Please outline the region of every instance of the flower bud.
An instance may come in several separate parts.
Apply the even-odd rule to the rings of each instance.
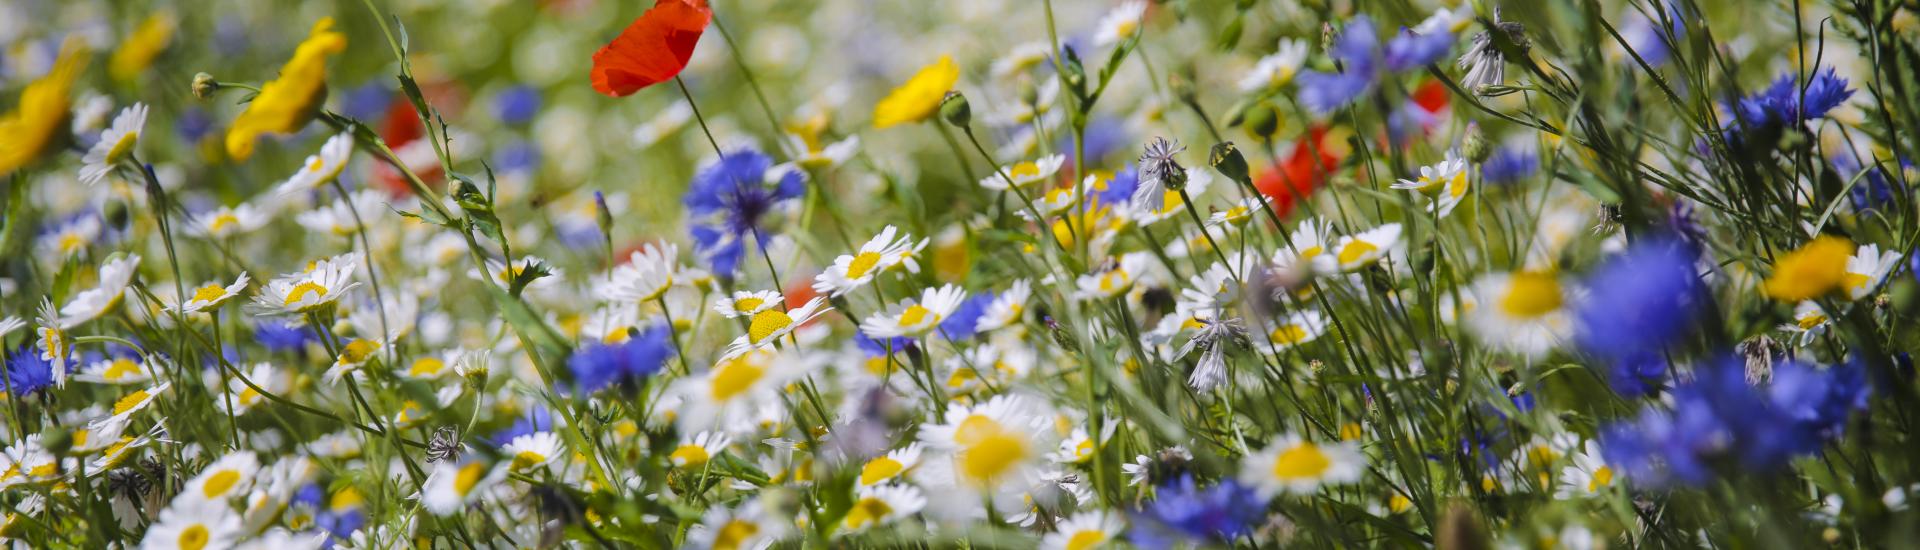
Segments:
[[[220,86],[213,76],[208,73],[200,72],[193,76],[191,87],[192,94],[197,98],[203,100],[210,99],[213,93],[218,90]]]
[[[596,211],[596,221],[604,236],[608,237],[608,242],[611,242],[611,231],[613,224],[613,218],[602,191],[595,190],[594,195],[594,199]]]
[[[1468,123],[1462,145],[1462,152],[1469,161],[1475,164],[1483,163],[1491,156],[1493,149],[1476,123]]]
[[[1214,169],[1234,182],[1244,184],[1250,182],[1248,163],[1232,142],[1222,142],[1214,145],[1210,152],[1209,162]]]
[[[1251,137],[1261,140],[1269,140],[1277,131],[1280,124],[1281,115],[1271,103],[1264,101],[1254,105],[1246,111],[1244,123],[1246,129]]]
[[[948,124],[962,128],[969,127],[971,116],[970,104],[965,96],[956,91],[948,91],[940,105],[940,115]]]

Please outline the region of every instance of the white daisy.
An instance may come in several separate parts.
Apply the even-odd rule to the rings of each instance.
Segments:
[[[361,284],[352,280],[358,266],[360,255],[354,252],[314,262],[305,272],[285,274],[267,282],[253,299],[261,314],[303,314],[332,304],[347,292]]]
[[[1483,275],[1470,288],[1477,306],[1464,312],[1469,327],[1487,344],[1533,359],[1542,358],[1559,343],[1570,337],[1572,319],[1568,306],[1575,300],[1572,291],[1557,273],[1549,271],[1524,271]]]
[[[683,440],[669,455],[669,460],[675,467],[694,470],[704,467],[711,458],[726,450],[731,443],[731,437],[724,433],[718,432],[704,431]]]
[[[249,492],[262,466],[253,451],[235,451],[211,463],[192,479],[188,480],[179,494],[174,497],[173,506],[219,505],[224,506],[231,500]]]
[[[1062,165],[1065,160],[1064,155],[1055,154],[1033,160],[1019,162],[1005,168],[996,174],[980,181],[982,187],[995,190],[1009,190],[1013,185],[1024,189],[1033,187],[1033,184],[1048,180]],[[1012,186],[1009,185],[1008,180],[1012,181]]]
[[[753,315],[749,323],[747,334],[741,335],[731,342],[723,356],[726,359],[736,358],[748,352],[764,348],[771,345],[775,341],[832,309],[823,297],[816,297],[799,307],[784,311],[778,308],[767,309]]]
[[[1104,510],[1091,510],[1078,513],[1060,522],[1057,529],[1043,537],[1040,547],[1044,550],[1091,550],[1107,546],[1110,541],[1116,540],[1125,528],[1125,524],[1118,514]]]
[[[250,203],[242,203],[236,206],[223,206],[195,218],[192,227],[198,234],[217,239],[222,239],[250,232],[265,226],[271,219],[268,213]]]
[[[563,455],[564,449],[558,436],[551,432],[544,431],[515,437],[502,449],[502,454],[510,459],[510,468],[516,472],[523,472],[544,466]]]
[[[81,371],[74,375],[74,379],[85,382],[104,384],[140,384],[152,380],[152,373],[140,362],[138,357],[118,357],[94,362],[83,367]]]
[[[189,299],[174,308],[183,313],[198,313],[216,309],[237,296],[245,289],[250,281],[250,277],[246,272],[242,272],[232,284],[223,286],[217,282],[210,282],[194,290]]]
[[[1573,464],[1565,467],[1561,473],[1561,484],[1554,496],[1559,499],[1565,499],[1597,495],[1614,484],[1617,473],[1602,460],[1600,448],[1596,440],[1588,440],[1580,451],[1572,455]]]
[[[1142,253],[1131,253],[1123,256],[1104,270],[1079,276],[1076,280],[1078,290],[1077,297],[1084,299],[1109,299],[1123,294],[1128,291],[1147,268],[1147,259]]]
[[[873,486],[898,478],[902,475],[909,472],[919,464],[924,448],[920,442],[913,442],[902,448],[889,451],[885,454],[868,460],[862,467],[856,482],[859,487]]]
[[[422,489],[420,500],[429,512],[442,517],[452,515],[460,511],[476,497],[506,477],[508,470],[505,466],[495,467],[477,459],[470,458],[464,461],[447,460],[438,462],[434,470],[428,477]]]
[[[1132,37],[1138,32],[1147,8],[1147,3],[1143,0],[1131,0],[1117,6],[1110,11],[1097,23],[1094,39],[1095,46],[1106,46],[1116,44]]]
[[[735,291],[731,296],[718,299],[713,307],[714,311],[727,318],[750,317],[764,311],[777,307],[784,301],[784,297],[778,292],[772,291]]]
[[[843,526],[850,532],[859,532],[875,526],[887,524],[918,513],[928,503],[925,495],[919,488],[909,485],[892,484],[881,486],[862,486],[855,489],[854,501],[843,520]]]
[[[224,410],[231,404],[231,414],[237,416],[245,413],[268,399],[261,390],[281,396],[294,384],[289,376],[282,375],[279,370],[269,363],[262,362],[253,365],[245,371],[227,381],[227,394],[216,398],[216,406]],[[256,391],[255,385],[262,389]]]
[[[1342,238],[1333,253],[1338,268],[1343,271],[1353,272],[1374,264],[1402,245],[1400,240],[1402,228],[1399,223],[1390,223],[1353,235]]]
[[[1786,331],[1790,334],[1789,343],[1796,347],[1803,347],[1812,344],[1831,324],[1831,318],[1816,302],[1810,300],[1801,302],[1795,307],[1792,323],[1780,325],[1780,329]]]
[[[1051,48],[1046,42],[1033,41],[1016,45],[1008,49],[1006,53],[1000,57],[995,59],[990,66],[990,73],[994,78],[1003,79],[1036,67],[1046,60]]]
[[[99,218],[92,215],[82,215],[62,224],[52,231],[36,239],[39,248],[61,260],[74,256],[87,248],[99,237],[101,226]]]
[[[837,256],[834,264],[818,275],[813,286],[816,291],[829,293],[833,296],[841,296],[870,282],[879,274],[904,265],[910,272],[918,272],[919,267],[914,257],[929,244],[929,239],[922,238],[916,244],[911,235],[900,231],[894,226],[888,225],[878,234],[860,247],[855,254]]]
[[[97,286],[76,294],[60,311],[60,326],[64,329],[70,329],[106,314],[121,303],[127,288],[137,271],[141,257],[135,253],[107,260],[99,269],[99,281]]]
[[[283,194],[304,191],[312,191],[330,183],[340,176],[349,161],[353,143],[352,134],[343,132],[329,138],[318,152],[306,158],[297,172],[277,186],[277,192]]]
[[[72,348],[73,342],[60,323],[54,312],[51,302],[43,298],[39,309],[36,345],[42,360],[50,362],[56,388],[64,388],[67,379],[69,362],[73,353]]]
[[[1843,284],[1851,299],[1858,300],[1866,297],[1876,290],[1884,279],[1898,267],[1899,253],[1891,251],[1881,253],[1877,244],[1868,244],[1859,247],[1853,255],[1848,259]]]
[[[300,225],[310,231],[344,237],[349,237],[360,231],[363,225],[377,221],[377,217],[386,211],[387,198],[382,192],[370,189],[360,189],[349,194],[345,200],[337,199],[308,211],[298,213],[295,218]]]
[[[1292,81],[1304,64],[1308,55],[1308,46],[1306,42],[1298,39],[1282,39],[1278,44],[1276,52],[1260,59],[1256,64],[1239,82],[1240,91],[1249,93],[1274,91]]]
[[[790,133],[785,136],[788,148],[792,153],[793,162],[803,168],[810,170],[818,170],[842,165],[858,151],[860,141],[857,135],[849,136],[839,142],[825,143],[817,137],[810,137]]]
[[[1339,263],[1336,258],[1336,254],[1329,253],[1332,243],[1337,242],[1337,236],[1333,234],[1331,223],[1322,218],[1315,217],[1301,222],[1289,236],[1290,246],[1284,246],[1274,254],[1272,262],[1276,267],[1285,270],[1291,270],[1304,263],[1310,274],[1333,274],[1339,270]]]
[[[1325,333],[1329,325],[1324,315],[1315,310],[1296,310],[1274,320],[1271,328],[1266,330],[1265,341],[1256,341],[1252,347],[1260,353],[1270,355],[1278,354],[1293,347],[1314,341]]]
[[[243,537],[243,528],[240,517],[230,507],[206,505],[190,506],[169,506],[160,513],[158,520],[148,528],[140,546],[141,550],[199,550],[209,548],[228,548],[233,546]]]
[[[975,331],[986,332],[1017,324],[1021,322],[1032,292],[1030,283],[1025,279],[1019,279],[1012,282],[1007,290],[997,295],[976,322]]]
[[[141,103],[135,103],[120,112],[83,157],[83,165],[78,179],[90,186],[100,182],[117,167],[131,157],[138,142],[148,115],[148,107]]]
[[[951,403],[940,423],[923,424],[919,430],[918,439],[941,454],[926,477],[931,482],[967,490],[995,492],[1004,489],[1029,487],[1040,476],[1046,463],[1046,454],[1057,446],[1057,432],[1051,428],[1049,418],[1026,398],[1012,395],[999,395],[978,406]]]
[[[171,387],[171,382],[163,382],[155,386],[148,388],[134,391],[116,400],[110,412],[113,418],[126,419],[150,406],[157,397],[167,391]]]
[[[794,523],[791,517],[784,518],[771,514],[757,497],[731,509],[720,505],[710,507],[699,524],[687,532],[687,547],[696,548],[748,550],[764,550],[784,536]]]
[[[1267,448],[1246,457],[1240,478],[1258,491],[1262,498],[1270,499],[1282,493],[1310,494],[1323,484],[1341,484],[1359,480],[1364,470],[1365,460],[1356,443],[1348,441],[1322,445],[1307,441],[1295,434],[1285,434],[1280,436]]]
[[[860,326],[861,331],[871,338],[890,338],[899,336],[916,337],[929,333],[954,312],[965,298],[965,292],[956,285],[949,284],[938,288],[926,288],[918,300],[906,299],[887,307],[884,311],[869,316]]]
[[[610,275],[607,283],[601,287],[599,294],[602,299],[611,302],[638,303],[656,300],[675,282],[675,276],[679,270],[677,246],[671,243],[647,243],[630,255],[629,262],[616,267]]]
[[[1443,161],[1434,165],[1421,167],[1419,177],[1415,180],[1402,179],[1392,185],[1392,188],[1413,191],[1427,198],[1443,219],[1460,204],[1471,187],[1465,160],[1458,157],[1455,152],[1449,151]]]

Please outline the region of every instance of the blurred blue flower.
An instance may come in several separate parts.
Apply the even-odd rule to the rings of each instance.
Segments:
[[[784,202],[799,198],[805,193],[804,179],[798,171],[786,170],[776,175],[768,173],[773,165],[771,158],[751,148],[742,148],[722,155],[719,160],[699,171],[683,199],[693,224],[690,230],[700,256],[707,261],[716,276],[731,278],[743,251],[742,244],[747,237],[758,234],[760,247],[766,247],[766,230],[760,226],[762,218]],[[769,175],[777,178],[769,183]]]
[[[536,144],[529,141],[520,139],[514,139],[501,146],[496,152],[493,159],[493,168],[497,171],[503,173],[524,171],[531,172],[537,169],[542,156]]]
[[[496,447],[503,447],[509,443],[515,438],[539,432],[549,432],[554,430],[554,425],[552,412],[544,406],[534,406],[522,416],[516,419],[513,425],[492,435],[487,441]]]
[[[656,374],[675,352],[671,331],[664,323],[641,331],[623,342],[611,344],[590,344],[580,347],[568,360],[568,366],[574,377],[576,385],[582,391],[590,393],[618,383],[630,383]]]
[[[1134,166],[1128,164],[1107,181],[1104,189],[1097,189],[1090,192],[1094,204],[1100,206],[1112,206],[1121,204],[1130,200],[1139,183],[1138,172]]]
[[[341,100],[341,114],[364,122],[375,123],[386,115],[393,91],[387,87],[385,80],[375,79],[358,86],[347,89]]]
[[[495,97],[494,106],[497,117],[506,124],[515,125],[521,124],[531,121],[538,112],[541,106],[541,96],[539,90],[531,86],[523,85],[515,85],[503,91]]]
[[[1343,30],[1331,48],[1330,56],[1344,65],[1344,72],[1328,73],[1310,70],[1302,72],[1295,78],[1299,85],[1299,101],[1317,114],[1325,114],[1339,109],[1362,97],[1373,86],[1380,64],[1376,32],[1370,19],[1364,15],[1353,18]]]
[[[309,343],[318,341],[314,332],[307,327],[288,324],[269,318],[263,318],[254,325],[254,335],[256,340],[271,352],[297,352],[304,351]]]
[[[1514,183],[1534,174],[1539,169],[1539,160],[1532,147],[1500,147],[1480,166],[1483,181],[1490,185],[1501,185]]]
[[[868,336],[863,332],[855,331],[855,344],[870,357],[885,357],[891,352],[897,354],[906,352],[914,343],[913,339],[902,336],[898,336],[881,340],[876,340]]]
[[[1422,34],[1403,27],[1385,46],[1384,61],[1388,71],[1397,73],[1420,68],[1434,63],[1447,56],[1455,42],[1455,37],[1452,33],[1442,32]]]
[[[1780,76],[1771,86],[1757,94],[1740,99],[1736,108],[1742,122],[1755,125],[1794,124],[1823,117],[1832,109],[1840,105],[1854,93],[1847,79],[1838,77],[1834,69],[1829,67],[1823,71],[1817,70],[1803,83],[1792,74]]]
[[[938,333],[951,340],[965,340],[972,337],[976,334],[976,325],[978,320],[986,311],[998,294],[990,291],[983,291],[973,295],[961,303],[938,327]]]
[[[1140,547],[1151,549],[1169,548],[1184,542],[1198,542],[1225,543],[1248,534],[1265,519],[1267,505],[1254,490],[1229,479],[1207,488],[1198,488],[1190,475],[1157,488],[1157,499],[1148,503],[1135,518],[1129,539]]]
[[[1640,352],[1626,355],[1613,363],[1606,373],[1606,380],[1610,388],[1623,398],[1632,399],[1657,393],[1664,388],[1669,364],[1661,355],[1649,352]]]
[[[1634,353],[1655,352],[1690,334],[1702,303],[1703,284],[1695,272],[1696,253],[1688,244],[1667,235],[1642,237],[1625,252],[1610,259],[1587,278],[1584,285],[1589,294],[1576,309],[1578,345],[1588,353],[1611,359],[1619,359]]]
[[[175,130],[183,140],[190,143],[197,143],[212,130],[214,122],[204,109],[194,106],[189,106],[182,111],[175,122]]]
[[[53,384],[53,368],[50,362],[41,358],[41,352],[29,339],[20,348],[13,350],[7,363],[8,387],[4,388],[9,396],[17,397],[39,392]]]
[[[1115,151],[1128,146],[1132,142],[1126,131],[1126,126],[1121,120],[1106,116],[1099,116],[1091,120],[1083,133],[1082,142],[1087,161],[1096,168],[1100,165],[1099,161]],[[1063,134],[1057,142],[1054,150],[1067,152],[1068,162],[1072,161],[1073,142],[1071,135]]]

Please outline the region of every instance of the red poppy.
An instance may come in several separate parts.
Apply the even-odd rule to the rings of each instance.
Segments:
[[[633,22],[616,38],[593,55],[592,81],[595,91],[614,97],[624,97],[652,85],[672,79],[686,67],[695,47],[711,18],[711,12],[705,0],[659,0],[656,4]]]
[[[1277,214],[1283,217],[1289,215],[1296,202],[1314,192],[1332,172],[1339,162],[1339,158],[1325,147],[1326,128],[1316,127],[1309,130],[1309,138],[1298,141],[1289,157],[1269,171],[1255,178],[1255,187],[1270,199]]]

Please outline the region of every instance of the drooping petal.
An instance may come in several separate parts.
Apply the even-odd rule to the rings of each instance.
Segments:
[[[711,12],[704,0],[661,0],[627,27],[621,34],[593,55],[592,82],[595,90],[611,97],[624,97],[652,85],[674,78],[686,67],[695,47],[711,18]]]

